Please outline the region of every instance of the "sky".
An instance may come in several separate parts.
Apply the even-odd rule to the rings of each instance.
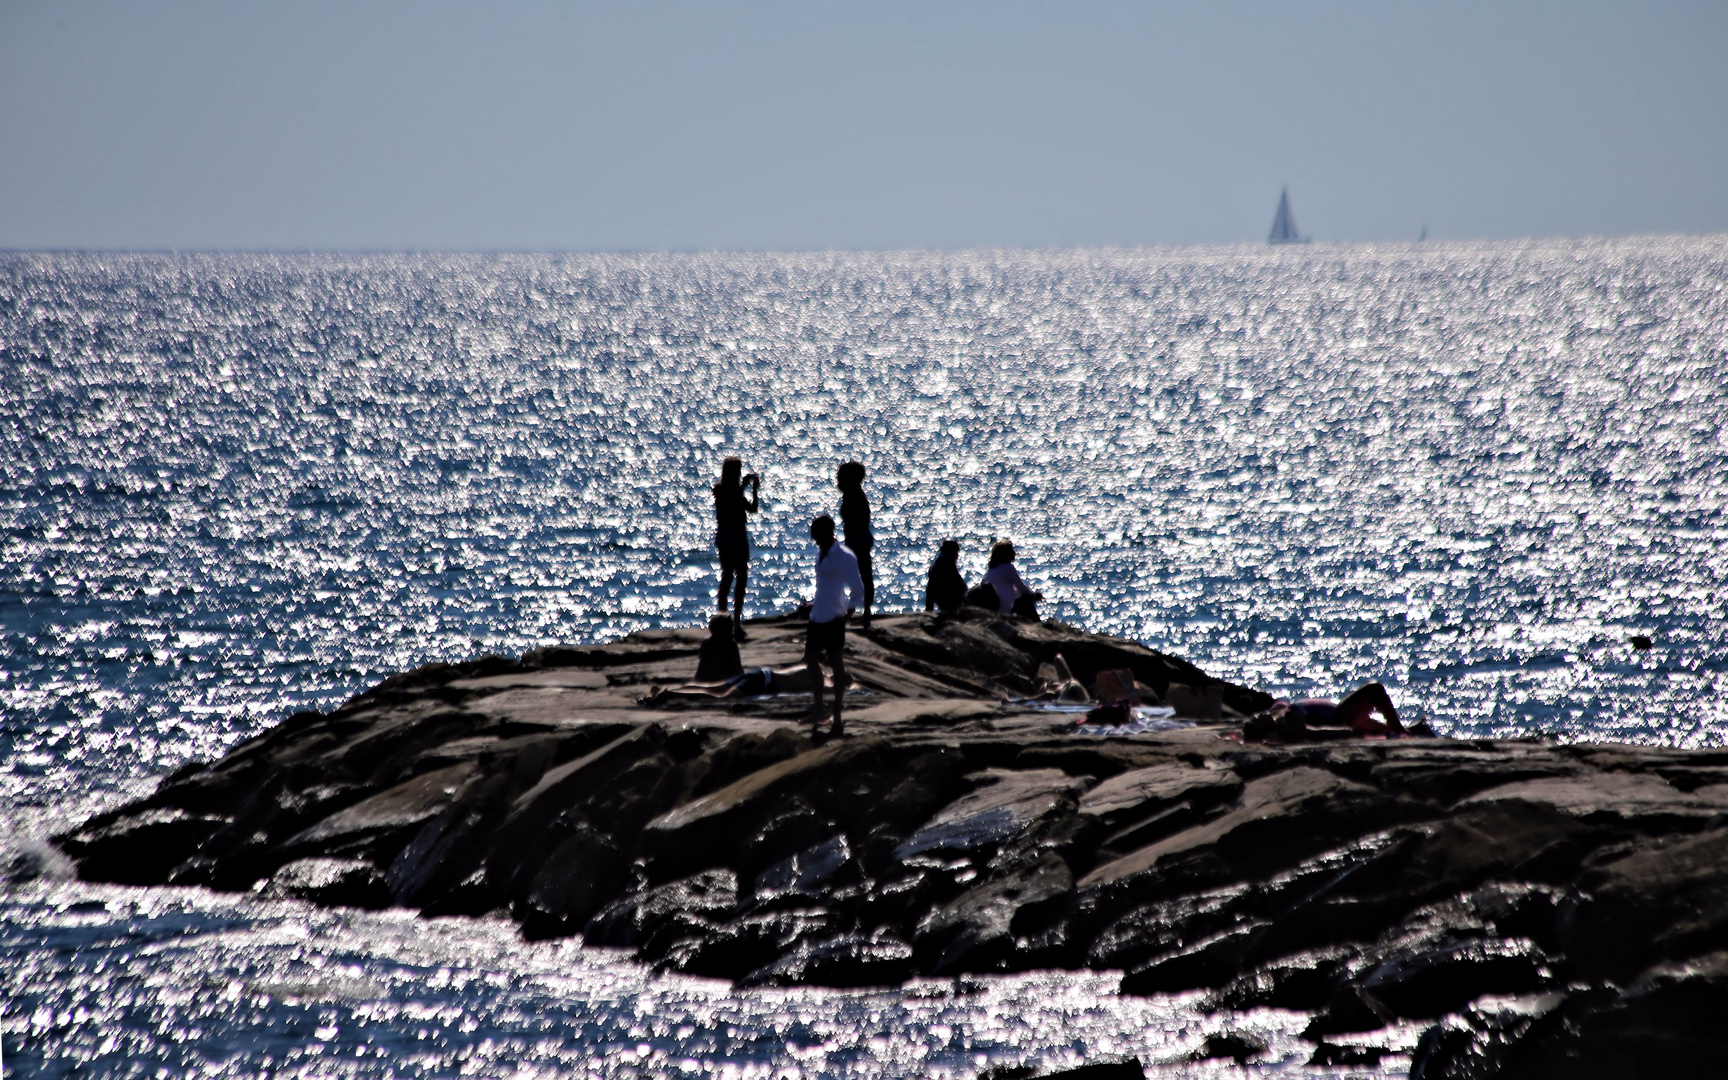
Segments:
[[[636,3],[168,0],[0,0],[0,248],[142,250],[791,250],[1263,243],[1284,184],[1303,232],[1325,242],[1485,239],[1728,232],[1728,3],[1703,2],[1281,3],[956,2]]]

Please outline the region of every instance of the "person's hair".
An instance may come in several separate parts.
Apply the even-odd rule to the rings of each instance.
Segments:
[[[811,529],[813,533],[824,532],[832,539],[835,535],[835,524],[833,518],[824,512],[812,520]],[[831,544],[823,549],[818,559],[819,563],[825,559],[835,545]]]
[[[942,540],[939,549],[939,556],[944,555],[952,555],[957,556],[960,550],[960,546],[957,540],[951,538]]]
[[[862,484],[866,474],[865,468],[862,463],[854,460],[843,463],[838,468],[836,477],[838,486],[845,488],[858,486]]]
[[[720,479],[720,484],[728,486],[741,486],[742,462],[740,458],[735,456],[729,456],[723,460]]]
[[[992,547],[988,566],[992,568],[1005,563],[1013,562],[1016,557],[1016,551],[1010,540],[1004,539],[997,541]]]
[[[708,628],[711,636],[722,637],[729,635],[732,629],[732,617],[727,614],[717,614],[708,621]]]

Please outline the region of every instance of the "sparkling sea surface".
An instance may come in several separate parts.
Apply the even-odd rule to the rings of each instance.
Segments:
[[[808,518],[838,508],[833,466],[861,459],[875,513],[879,608],[921,607],[923,572],[943,536],[960,538],[963,570],[975,580],[993,537],[1011,536],[1050,616],[1184,655],[1213,673],[1285,696],[1338,695],[1371,678],[1443,734],[1728,745],[1728,237],[1573,242],[805,255],[376,256],[0,254],[0,1041],[8,1077],[976,1076],[986,1066],[1138,1055],[1155,1075],[1402,1075],[1419,1028],[1389,1032],[1380,1066],[1310,1070],[1296,1013],[1201,1014],[1194,998],[1119,998],[1110,975],[1055,974],[923,983],[898,992],[750,991],[650,971],[574,942],[522,944],[506,922],[343,911],[192,890],[78,884],[43,838],[305,707],[329,707],[391,673],[423,664],[699,622],[713,602],[711,483],[729,452],[763,475],[764,514],[754,521],[750,612],[787,611],[809,590]],[[1271,1047],[1260,1064],[1186,1061],[1206,1034],[1251,1031]]]

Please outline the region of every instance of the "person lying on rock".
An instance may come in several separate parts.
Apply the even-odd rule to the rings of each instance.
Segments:
[[[1040,665],[1037,674],[1042,688],[1034,700],[1052,700],[1066,704],[1088,703],[1091,699],[1085,687],[1074,676],[1064,656],[1057,652],[1051,661]]]
[[[651,708],[678,702],[693,702],[740,698],[775,694],[820,693],[825,685],[819,672],[814,673],[804,664],[780,669],[758,668],[745,671],[729,679],[704,682],[698,681],[674,687],[651,686],[647,694],[638,703]]]
[[[1034,591],[1024,582],[1014,564],[1016,552],[1012,542],[1004,538],[993,545],[989,561],[989,568],[981,581],[981,586],[993,587],[997,596],[998,614],[1019,616],[1037,620],[1036,602],[1043,599],[1043,593]]]
[[[1306,699],[1294,702],[1281,700],[1251,717],[1244,724],[1244,737],[1257,742],[1273,736],[1286,742],[1303,741],[1309,727],[1348,728],[1363,736],[1393,733],[1403,734],[1405,730],[1385,687],[1377,682],[1371,682],[1357,689],[1338,702],[1322,699]],[[1375,720],[1372,714],[1378,712],[1385,722]]]
[[[959,541],[946,538],[942,543],[936,558],[929,567],[925,597],[925,612],[935,609],[944,615],[951,614],[959,609],[965,601],[967,590],[965,581],[957,566],[957,559],[960,549]]]
[[[693,681],[699,684],[715,683],[737,677],[743,670],[737,644],[734,635],[734,619],[728,615],[718,614],[710,620],[708,626],[710,635],[699,648],[696,672]]]
[[[812,521],[809,532],[819,549],[815,575],[815,594],[809,616],[805,653],[805,665],[818,674],[824,664],[831,670],[834,697],[831,734],[837,736],[843,733],[842,703],[849,681],[844,665],[844,649],[847,618],[866,596],[867,587],[860,575],[858,560],[848,548],[836,540],[834,520],[823,513]],[[807,722],[820,725],[824,718],[819,691]]]

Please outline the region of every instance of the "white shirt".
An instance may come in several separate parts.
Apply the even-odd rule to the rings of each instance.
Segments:
[[[1006,562],[987,570],[980,583],[995,587],[999,600],[999,614],[1010,614],[1017,598],[1022,595],[1032,595],[1032,590],[1025,584],[1012,562]]]
[[[825,556],[819,553],[816,571],[816,592],[810,615],[810,622],[827,622],[846,616],[849,610],[862,603],[865,591],[856,556],[843,544],[837,540],[829,548]]]

